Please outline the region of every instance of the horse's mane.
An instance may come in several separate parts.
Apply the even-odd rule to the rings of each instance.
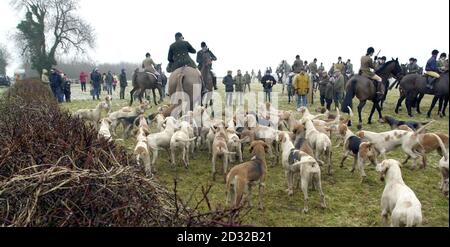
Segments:
[[[388,66],[392,63],[397,61],[396,60],[392,60],[390,61],[389,61],[384,64],[379,68],[377,69],[375,73],[377,73],[377,74],[381,71],[385,70],[387,66]]]

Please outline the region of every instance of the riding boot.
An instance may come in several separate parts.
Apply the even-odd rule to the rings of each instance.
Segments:
[[[382,82],[378,82],[377,80],[377,90],[376,94],[377,94],[376,98],[379,100],[381,100],[383,98],[384,94],[381,84],[382,84]]]
[[[207,87],[206,86],[204,80],[202,80],[201,97],[202,96],[203,98],[204,95],[208,93]]]

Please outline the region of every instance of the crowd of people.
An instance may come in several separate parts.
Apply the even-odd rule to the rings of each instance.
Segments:
[[[330,110],[333,101],[336,108],[341,107],[345,94],[346,81],[355,74],[350,58],[345,62],[340,56],[327,72],[322,62],[318,66],[318,60],[314,57],[313,62],[303,61],[298,54],[291,67],[284,59],[274,74],[272,67],[267,67],[264,76],[260,69],[257,74],[253,70],[244,74],[239,69],[234,77],[232,71],[228,71],[222,82],[225,87],[226,105],[231,106],[236,99],[237,105],[243,105],[243,95],[251,90],[251,82],[257,80],[263,88],[266,102],[271,102],[273,87],[278,84],[282,84],[284,94],[286,86],[289,105],[296,97],[297,108],[306,107],[314,97],[312,93],[319,89],[321,106]],[[173,72],[177,69],[187,65],[200,71],[206,67],[213,78],[214,89],[217,90],[216,76],[212,69],[212,62],[218,59],[203,41],[201,45],[201,50],[197,52],[189,42],[185,41],[182,33],[176,33],[175,42],[170,46],[168,60],[167,72]],[[110,72],[101,74],[98,69],[94,69],[90,74],[81,71],[79,78],[81,85],[82,92],[87,92],[87,86],[88,80],[91,86],[90,92],[94,100],[99,100],[102,90],[111,95],[120,85],[120,99],[125,99],[125,90],[128,85],[126,72],[123,68],[120,75]],[[382,79],[375,72],[386,63],[386,57],[375,55],[374,47],[369,47],[366,54],[361,59],[359,74],[373,80],[375,84],[377,97],[384,96],[386,89],[381,86]],[[43,74],[43,81],[48,81],[56,98],[59,102],[70,101],[70,81],[67,76],[53,68],[49,76],[45,70]],[[424,73],[429,76],[428,87],[432,88],[434,79],[439,78],[439,73],[448,68],[447,54],[442,52],[438,60],[439,51],[433,50],[432,57],[428,61]],[[148,52],[142,64],[144,71],[153,74],[159,81],[162,71],[155,70],[156,64]],[[417,64],[417,59],[411,58],[408,65],[404,65],[404,74],[422,73],[422,69]],[[190,58],[189,53],[197,54],[196,63]],[[205,93],[206,87],[203,79],[202,94]],[[209,74],[201,74],[206,77]]]

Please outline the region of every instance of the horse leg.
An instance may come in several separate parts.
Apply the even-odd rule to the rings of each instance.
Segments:
[[[131,98],[130,96],[131,99],[130,104],[131,107],[133,105],[134,99],[134,93],[136,92],[136,88],[133,88],[131,92],[130,93]]]
[[[158,87],[159,95],[160,95],[160,99],[158,103],[160,104],[163,103],[164,99],[163,92],[161,91],[163,91],[161,87]]]
[[[449,101],[449,96],[445,96],[444,99],[444,103],[443,108],[441,112],[442,112],[443,117],[446,117],[446,111]]]
[[[416,99],[416,97],[415,96],[411,97],[411,95],[407,95],[406,98],[406,106],[408,114],[409,117],[413,117],[411,108],[413,107],[414,102]]]
[[[142,90],[142,88],[138,96],[139,100],[142,105],[143,102],[143,97],[146,90]]]
[[[375,106],[379,116],[379,122],[382,121],[383,116],[382,115],[382,107],[380,107],[380,106],[378,103],[373,106]]]
[[[439,97],[437,96],[435,96],[432,101],[432,103],[428,112],[427,115],[428,118],[431,118],[431,113],[434,108],[436,104],[439,99]]]
[[[372,118],[376,108],[376,105],[379,103],[374,101],[373,104],[370,115],[369,114],[368,123],[369,125],[372,124]]]
[[[397,105],[395,109],[395,113],[398,114],[399,114],[399,109],[401,106],[401,105],[405,99],[407,97],[403,95],[401,97],[400,95],[399,101],[398,99]]]
[[[154,97],[154,103],[156,107],[158,104],[156,100],[156,94],[155,89],[152,89],[153,99]]]
[[[418,115],[419,114],[421,114],[420,108],[420,104],[424,96],[425,95],[421,93],[421,95],[420,93],[417,99],[417,103],[416,103],[417,105],[416,106]]]
[[[362,101],[361,100],[358,106],[358,112],[359,118],[358,129],[361,130],[362,128],[362,111],[366,103],[366,100]]]

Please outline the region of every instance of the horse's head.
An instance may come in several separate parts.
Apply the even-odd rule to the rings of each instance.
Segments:
[[[379,68],[376,72],[377,74],[382,75],[393,75],[394,78],[400,81],[403,76],[403,72],[402,68],[397,57],[397,59],[392,59],[391,61],[387,62]]]
[[[392,71],[391,72],[397,80],[401,80],[401,79],[404,75],[402,67],[399,62],[397,57],[395,60],[393,57],[391,62],[394,64],[394,67]]]

